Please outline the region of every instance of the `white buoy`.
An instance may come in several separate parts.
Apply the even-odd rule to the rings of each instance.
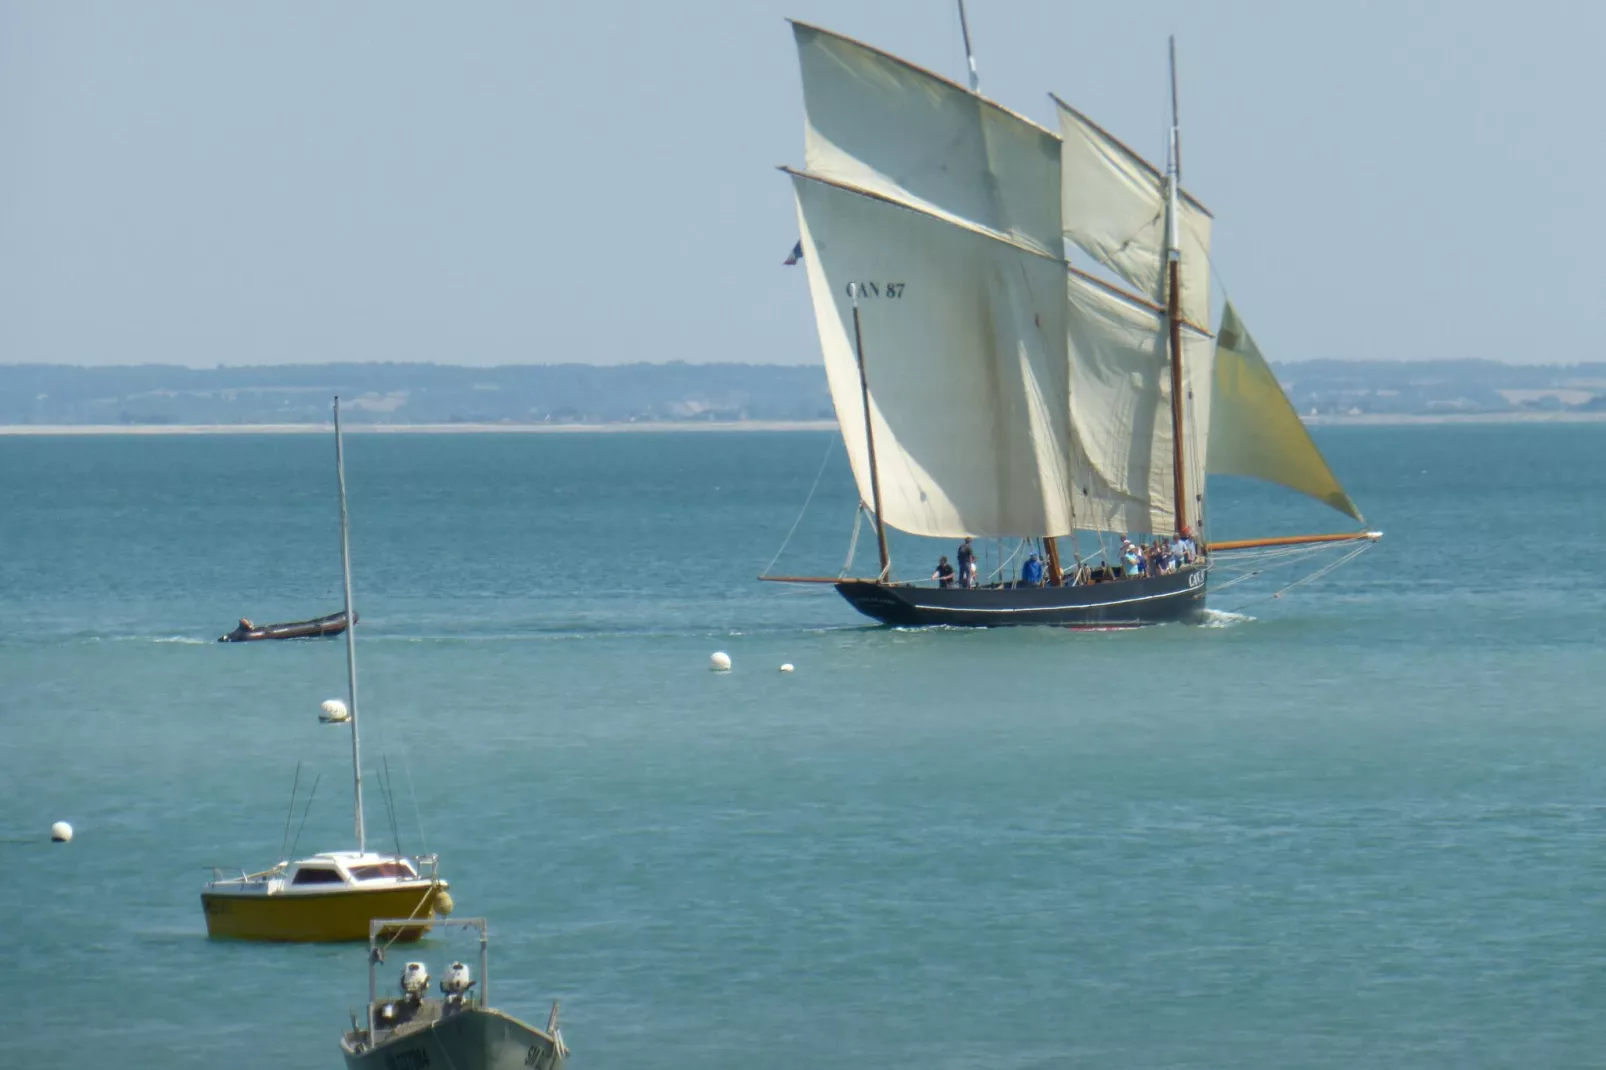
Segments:
[[[57,821],[51,827],[51,841],[57,843],[69,843],[73,836],[73,829],[67,821]]]
[[[783,673],[790,673],[794,671],[794,666],[790,663],[784,663],[779,667],[779,671]]]
[[[730,671],[732,664],[730,656],[726,653],[722,651],[714,652],[710,657],[710,666],[713,671],[718,672],[726,672]]]
[[[349,721],[349,712],[345,703],[338,699],[328,699],[321,704],[320,721],[324,723],[344,723]]]

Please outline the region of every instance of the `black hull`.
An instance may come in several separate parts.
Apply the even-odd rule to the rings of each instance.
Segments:
[[[246,642],[264,640],[310,638],[339,635],[346,630],[346,618],[343,611],[323,617],[306,621],[274,624],[259,626],[248,629],[242,626],[227,634],[219,637],[218,642]],[[360,613],[355,618],[360,621]]]
[[[1024,587],[940,588],[850,580],[834,585],[844,598],[862,613],[889,625],[914,627],[938,625],[980,627],[1023,625],[1050,625],[1080,627],[1126,627],[1166,623],[1196,623],[1204,618],[1207,570],[1192,568],[1172,574],[1071,587]]]

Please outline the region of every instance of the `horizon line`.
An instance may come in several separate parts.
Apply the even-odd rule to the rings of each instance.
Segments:
[[[471,371],[492,371],[529,368],[584,368],[600,370],[648,367],[824,369],[823,362],[686,361],[682,360],[656,361],[646,360],[601,364],[578,361],[518,362],[495,364],[467,364],[411,360],[336,360],[271,363],[202,365],[154,361],[96,364],[39,361],[20,361],[0,359],[0,369],[43,368],[86,370],[148,369],[157,368],[199,372],[272,369],[359,367],[443,368]],[[1471,357],[1375,357],[1353,358],[1316,357],[1268,361],[1275,366],[1327,364],[1354,365],[1480,365],[1517,368],[1568,368],[1606,366],[1606,359],[1563,362],[1519,362]]]

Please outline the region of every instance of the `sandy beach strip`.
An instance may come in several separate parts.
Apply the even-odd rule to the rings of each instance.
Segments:
[[[1379,426],[1505,424],[1574,424],[1606,421],[1606,411],[1583,412],[1502,412],[1459,414],[1375,414],[1302,416],[1302,421],[1309,426]]]

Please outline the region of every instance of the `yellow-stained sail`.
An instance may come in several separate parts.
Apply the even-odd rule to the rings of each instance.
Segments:
[[[1309,496],[1364,523],[1364,518],[1332,472],[1230,302],[1225,307],[1217,338],[1207,464],[1209,474],[1239,475],[1273,482]]]

